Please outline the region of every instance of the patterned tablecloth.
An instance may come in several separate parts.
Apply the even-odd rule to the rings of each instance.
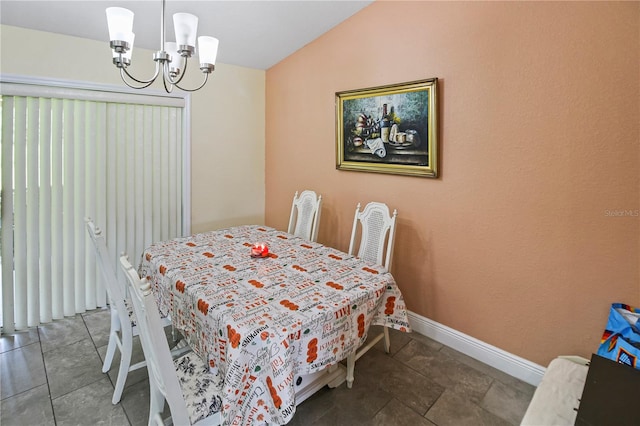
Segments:
[[[171,314],[172,322],[185,336],[195,352],[224,374],[223,413],[226,424],[286,424],[295,412],[294,378],[296,374],[308,374],[327,368],[345,358],[365,341],[368,328],[372,324],[388,326],[403,331],[410,331],[405,303],[393,277],[380,265],[369,264],[343,252],[264,226],[241,226],[155,243],[143,252],[139,271],[141,276],[149,279],[162,312]],[[251,246],[257,242],[265,242],[270,250],[267,258],[251,258]]]

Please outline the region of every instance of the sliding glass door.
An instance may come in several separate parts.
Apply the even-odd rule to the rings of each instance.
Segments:
[[[182,235],[188,231],[184,214],[188,188],[185,166],[187,148],[185,98],[127,94],[96,90],[3,82],[0,107],[2,111],[1,202],[2,327],[4,332],[22,329],[105,305],[107,301],[100,275],[96,273],[95,255],[85,228],[85,218],[90,216],[105,234],[114,270],[119,253],[127,252],[135,264],[143,249],[152,242]]]

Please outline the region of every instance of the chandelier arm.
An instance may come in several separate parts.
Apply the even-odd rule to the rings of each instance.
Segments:
[[[164,88],[167,93],[172,93],[174,87],[174,83],[171,77],[170,72],[170,64],[167,62],[165,62],[163,67],[162,78]]]
[[[181,57],[181,62],[183,65],[183,70],[179,76],[179,78],[175,81],[172,83],[175,85],[179,84],[182,80],[186,74],[187,72],[188,58],[186,57]]]
[[[139,81],[135,79],[129,75],[129,74],[124,67],[120,69],[120,75],[123,82],[129,87],[135,89],[143,89],[148,87],[153,83],[155,79],[150,81],[151,82],[139,82],[142,83],[144,84],[140,86],[136,86],[129,83],[125,77],[125,75],[131,78],[136,81]]]
[[[171,93],[173,90],[174,85],[170,82],[169,81],[169,86],[167,86],[167,80],[163,74],[163,82],[164,88],[167,93]]]
[[[170,70],[170,66],[167,62],[163,70],[163,75],[164,79],[168,81],[170,84],[175,85],[181,82],[184,77],[186,73],[187,63],[187,58],[181,57],[181,64],[182,70],[179,74],[177,79],[174,79],[171,75]]]
[[[174,85],[179,88],[181,90],[189,92],[193,92],[198,90],[202,88],[206,84],[208,79],[209,73],[204,73],[204,79],[202,83],[199,87],[192,89],[188,89],[181,87],[177,84]]]
[[[126,67],[122,67],[121,70],[121,75],[124,69],[124,73],[132,80],[138,83],[142,84],[146,84],[146,86],[142,86],[142,88],[147,87],[155,81],[159,73],[159,65],[157,61],[156,63],[155,72],[152,78],[148,80],[140,80],[132,76],[126,69]]]

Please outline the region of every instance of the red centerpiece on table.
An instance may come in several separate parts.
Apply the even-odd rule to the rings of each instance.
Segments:
[[[254,243],[251,249],[251,257],[264,257],[268,256],[269,252],[268,248],[266,244],[262,242]]]

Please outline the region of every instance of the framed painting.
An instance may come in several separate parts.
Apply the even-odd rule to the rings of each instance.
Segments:
[[[336,168],[340,170],[360,171],[396,174],[434,178],[438,176],[437,155],[437,77],[413,82],[340,92],[336,92]]]

